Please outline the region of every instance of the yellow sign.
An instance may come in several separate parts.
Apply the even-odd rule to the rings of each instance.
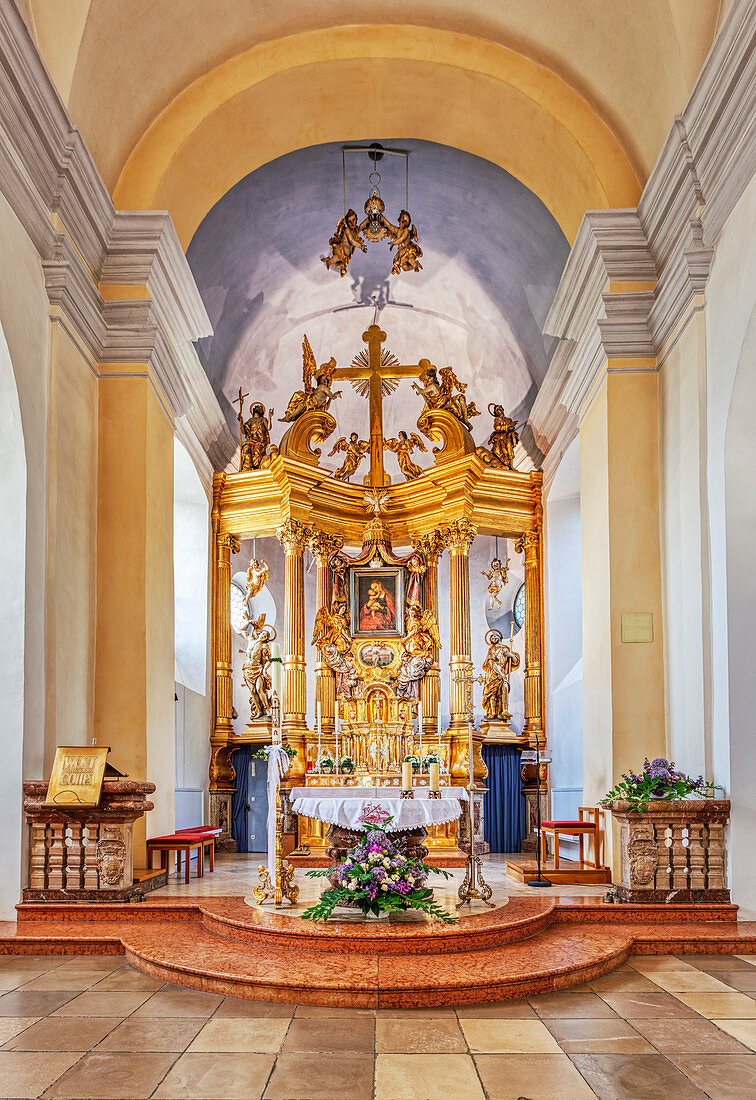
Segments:
[[[106,746],[100,747],[57,747],[46,799],[44,806],[77,806],[94,807],[99,803],[107,755],[110,749]]]

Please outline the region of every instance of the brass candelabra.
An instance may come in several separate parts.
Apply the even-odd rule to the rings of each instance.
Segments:
[[[253,888],[252,893],[255,901],[260,905],[269,899],[273,899],[275,908],[281,908],[285,897],[292,905],[296,902],[299,892],[299,887],[294,884],[294,867],[283,859],[282,850],[283,822],[283,814],[279,787],[276,791],[275,868],[275,882],[273,882],[269,870],[263,865],[259,865],[258,872],[259,884]]]
[[[490,908],[495,908],[495,904],[489,900],[493,893],[492,888],[485,881],[482,871],[482,862],[480,856],[475,853],[474,840],[474,798],[475,794],[472,731],[474,720],[473,685],[476,681],[473,666],[464,671],[455,673],[456,682],[465,684],[465,708],[470,731],[469,746],[469,784],[466,789],[468,793],[468,830],[469,850],[467,855],[465,876],[458,892],[459,901],[456,909],[475,900],[481,901]]]

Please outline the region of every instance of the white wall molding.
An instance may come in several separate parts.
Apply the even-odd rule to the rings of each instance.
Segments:
[[[557,465],[547,455],[552,447],[561,455],[577,430],[577,416],[605,368],[601,358],[655,358],[663,353],[705,289],[711,268],[717,236],[756,171],[756,6],[749,0],[734,0],[681,115],[674,121],[636,209],[586,212],[545,323],[544,331],[560,340],[528,420],[539,447],[547,456],[544,469]],[[609,293],[609,282],[633,283],[656,282],[655,289]]]
[[[14,3],[0,3],[0,188],[39,252],[51,305],[68,320],[86,351],[98,362],[148,362],[166,398],[172,417],[181,418],[183,440],[195,457],[201,449],[221,469],[233,454],[236,444],[194,347],[194,341],[212,333],[210,322],[168,213],[157,211],[117,212],[84,140],[72,123]],[[135,286],[135,298],[105,300],[97,285]]]

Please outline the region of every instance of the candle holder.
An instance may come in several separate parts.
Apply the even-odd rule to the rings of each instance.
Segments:
[[[476,855],[474,849],[474,796],[476,788],[471,786],[467,788],[469,798],[468,803],[469,825],[469,853],[467,857],[465,878],[458,891],[459,900],[456,909],[475,900],[479,900],[491,908],[495,908],[495,904],[489,900],[493,893],[492,888],[485,882],[482,871],[482,862],[480,856]]]
[[[276,791],[275,868],[275,883],[265,865],[259,865],[258,872],[259,884],[253,888],[252,893],[255,900],[259,905],[272,898],[275,908],[281,908],[285,897],[291,904],[295,904],[299,893],[299,887],[294,884],[295,869],[288,861],[284,861],[282,853],[283,819],[283,812],[279,787]]]
[[[401,793],[401,799],[414,799],[414,791],[411,789],[404,790],[404,788]]]
[[[442,796],[440,790],[429,790],[428,795],[428,799],[440,799]]]

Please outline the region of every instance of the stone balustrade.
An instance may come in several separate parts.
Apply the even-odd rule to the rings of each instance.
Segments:
[[[133,880],[133,823],[154,806],[146,797],[155,791],[155,784],[104,779],[98,807],[44,806],[48,785],[46,781],[31,781],[23,783],[24,809],[30,830],[29,867],[29,887],[23,891],[24,901],[54,901],[61,900],[110,901],[127,899],[141,888]]]
[[[730,893],[727,887],[724,833],[730,814],[729,800],[701,799],[697,800],[651,800],[642,813],[631,812],[630,803],[621,800],[608,804],[620,832],[621,880],[614,888],[622,902],[730,902]]]

